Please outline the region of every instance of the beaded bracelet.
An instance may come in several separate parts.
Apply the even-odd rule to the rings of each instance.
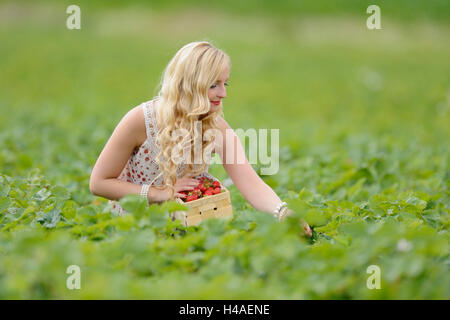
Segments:
[[[150,184],[143,184],[140,192],[140,196],[146,199],[147,199],[148,195],[147,196],[150,186]]]
[[[274,211],[274,216],[279,219],[279,215],[281,211],[281,210],[283,207],[287,207],[287,203],[286,202],[282,202],[278,204]]]

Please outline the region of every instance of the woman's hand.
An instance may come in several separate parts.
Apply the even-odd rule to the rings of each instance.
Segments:
[[[302,218],[301,220],[300,218],[299,223],[302,229],[302,233],[309,238],[312,236],[312,231],[307,223]],[[283,216],[282,221],[288,216],[294,213],[291,209],[287,209],[287,211],[285,215]]]
[[[174,197],[185,198],[187,195],[180,193],[180,191],[193,190],[200,182],[196,179],[185,176],[176,181],[174,188]],[[155,202],[164,202],[169,200],[169,187],[165,187],[164,189],[160,189],[152,188],[148,194],[148,199],[150,203]]]
[[[309,238],[312,236],[312,231],[308,224],[303,220],[300,220],[300,225],[302,226],[306,236]]]

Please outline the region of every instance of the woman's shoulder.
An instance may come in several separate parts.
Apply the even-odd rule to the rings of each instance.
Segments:
[[[143,109],[143,104],[141,104],[129,110],[129,111],[125,117],[129,117],[128,124],[133,127],[133,131],[135,132],[138,142],[138,146],[142,145],[146,140],[147,138],[145,122],[144,110]]]

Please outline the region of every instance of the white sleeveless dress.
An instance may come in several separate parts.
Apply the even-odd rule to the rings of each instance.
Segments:
[[[159,186],[163,186],[163,174],[159,166],[156,161],[156,157],[160,151],[160,146],[156,139],[159,130],[157,126],[154,107],[153,100],[142,103],[139,107],[142,108],[144,115],[147,138],[142,145],[134,150],[124,168],[118,178],[120,180],[142,185],[143,184],[147,184]],[[126,212],[120,205],[118,201],[109,200],[107,209],[110,209],[110,212],[117,215],[121,215]],[[182,177],[187,165],[182,163],[178,166],[177,173],[177,178]],[[208,173],[209,166],[207,166],[206,172],[199,175],[196,177],[206,176],[214,180],[218,180]]]

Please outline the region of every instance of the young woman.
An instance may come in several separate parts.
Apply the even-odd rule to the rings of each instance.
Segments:
[[[239,139],[223,117],[222,102],[227,96],[226,90],[231,64],[229,56],[207,41],[189,43],[181,48],[171,60],[164,71],[158,96],[130,110],[119,123],[101,153],[93,169],[90,180],[90,189],[93,194],[109,199],[115,213],[120,214],[124,212],[117,200],[129,194],[139,194],[147,198],[149,203],[159,203],[179,197],[186,197],[181,191],[192,190],[197,186],[199,176],[209,176],[208,169],[211,153],[217,153],[221,158],[224,168],[235,185],[246,199],[256,210],[273,214],[281,220],[291,212],[272,189],[258,176],[247,160]],[[192,161],[197,146],[206,153],[206,157],[201,157],[201,161]],[[302,223],[306,236],[311,236],[309,225]],[[235,155],[234,161],[229,161],[228,153]],[[204,138],[196,139],[196,132]],[[180,150],[185,151],[180,161]]]

